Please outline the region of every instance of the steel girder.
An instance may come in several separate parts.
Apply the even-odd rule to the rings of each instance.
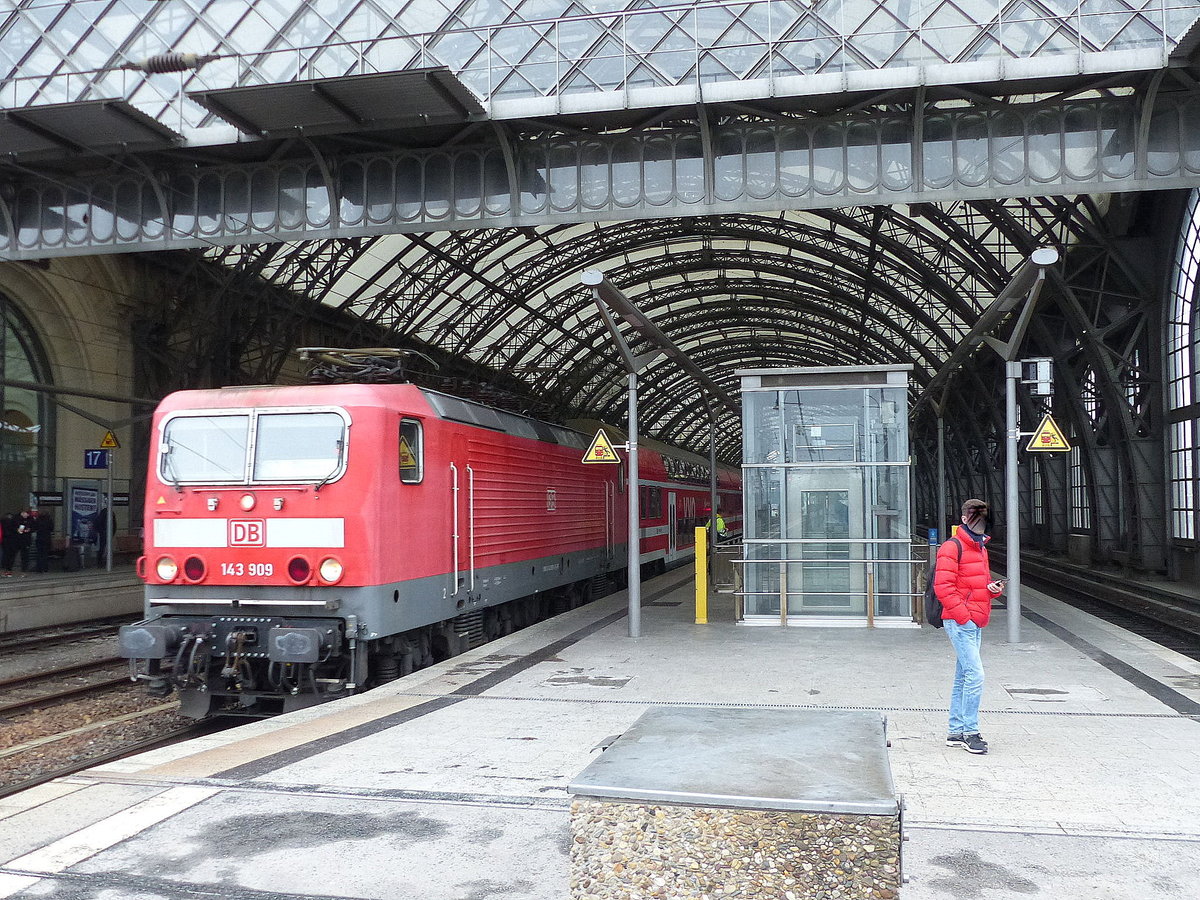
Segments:
[[[1161,342],[1161,312],[1150,255],[1165,248],[1148,246],[1131,231],[1129,210],[1100,210],[1088,199],[1049,198],[1035,203],[1024,201],[1001,213],[992,205],[977,205],[978,212],[992,219],[1012,244],[1029,252],[1037,242],[1039,228],[1052,228],[1067,249],[1062,268],[1053,272],[1021,356],[1051,356],[1056,362],[1056,392],[1052,412],[1082,452],[1094,553],[1101,558],[1120,558],[1146,568],[1162,568],[1165,550],[1161,413],[1153,398],[1158,382],[1155,344]],[[964,495],[1001,496],[1003,424],[994,417],[990,427],[976,428],[971,404],[955,394],[977,395],[960,381],[948,390],[953,428],[947,446],[994,449],[958,468],[957,491]],[[1025,518],[1043,544],[1063,548],[1069,528],[1068,491],[1046,491],[1055,508],[1047,509],[1047,524],[1036,529],[1026,509]],[[1070,486],[1066,460],[1043,457],[1043,477]],[[979,357],[986,378],[998,392],[1004,374],[993,354]],[[1022,403],[1023,428],[1032,429],[1042,411],[1025,397]],[[1022,464],[1022,484],[1030,482],[1027,462]],[[1153,196],[1138,201],[1154,205]],[[932,452],[925,440],[922,453]]]
[[[393,327],[424,331],[434,319],[441,321],[442,335],[459,334],[464,347],[478,345],[478,334],[465,332],[456,316],[445,316],[442,307],[453,309],[462,303],[452,288],[481,277],[503,282],[508,290],[525,295],[549,291],[564,282],[564,267],[572,274],[590,266],[610,267],[652,247],[665,254],[691,243],[727,239],[738,243],[744,259],[756,259],[760,247],[780,246],[782,252],[793,254],[796,265],[854,266],[854,259],[866,256],[857,237],[864,234],[860,211],[831,211],[806,218],[734,216],[681,220],[650,220],[613,227],[540,230],[523,234],[526,248],[513,241],[495,241],[491,258],[473,252],[464,262],[459,285],[416,278],[417,270],[402,269],[396,285],[383,288],[376,296],[387,301]],[[973,314],[975,299],[991,289],[990,279],[982,281],[967,248],[947,241],[943,232],[925,228],[894,211],[890,217],[895,226],[880,268],[857,279],[878,278],[881,291],[907,290],[951,335],[960,322]],[[472,315],[486,323],[504,309],[503,299],[472,298]],[[369,318],[377,308],[351,308]],[[545,245],[536,255],[530,255],[528,246]],[[480,314],[480,302],[491,304]],[[449,235],[443,246],[457,238]]]
[[[1156,568],[1164,547],[1160,407],[1153,402],[1159,317],[1143,248],[1122,230],[1127,204],[1048,198],[896,209],[637,221],[617,225],[463,231],[417,238],[364,239],[210,250],[208,262],[233,268],[223,279],[190,273],[206,295],[234,310],[265,276],[279,286],[355,315],[361,329],[471,360],[496,383],[511,375],[509,389],[543,398],[564,412],[621,421],[626,400],[619,365],[576,277],[582,267],[603,267],[713,379],[731,389],[736,367],[913,361],[917,385],[925,382],[1020,260],[1037,244],[1049,241],[1066,250],[1066,262],[1047,290],[1023,355],[1052,355],[1060,365],[1055,414],[1083,447],[1097,550],[1128,552],[1136,563]],[[1003,431],[999,367],[982,352],[947,393],[953,493],[999,497]],[[664,366],[643,378],[645,428],[663,439],[704,449],[709,425],[701,397],[683,375]],[[228,342],[241,379],[267,380],[289,335],[242,309],[243,336]],[[1047,524],[1034,527],[1030,508],[1021,515],[1043,546],[1064,546],[1067,527],[1066,469],[1062,460],[1043,460]],[[719,419],[720,457],[735,462],[741,449],[738,423]],[[931,470],[930,419],[923,419],[913,440],[913,455]],[[924,509],[931,509],[937,487],[923,474],[915,479]],[[183,357],[200,358],[207,351],[189,343]],[[1023,419],[1034,422],[1038,410],[1025,403]],[[208,372],[233,363],[212,358]]]
[[[25,259],[70,254],[197,247],[488,227],[531,226],[714,214],[989,199],[1059,193],[1143,191],[1200,184],[1200,92],[1190,77],[1173,69],[1164,77],[1148,76],[1114,85],[1111,77],[1094,79],[1055,94],[1050,87],[1025,98],[990,97],[946,88],[890,91],[855,100],[846,108],[783,112],[739,103],[711,109],[679,108],[654,115],[649,126],[614,127],[612,122],[582,133],[549,123],[496,123],[475,133],[475,143],[365,154],[336,141],[291,142],[300,149],[258,162],[219,165],[176,152],[111,157],[91,169],[8,165],[0,192],[0,259]]]

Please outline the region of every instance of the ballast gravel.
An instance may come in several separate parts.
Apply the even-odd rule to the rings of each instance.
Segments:
[[[571,900],[647,900],[661,898],[796,900],[811,898],[846,900],[891,900],[900,895],[899,817],[809,813],[577,800],[571,806],[572,838],[570,892]]]
[[[113,753],[125,747],[166,735],[188,725],[193,721],[177,714],[178,704],[147,696],[142,685],[131,686],[0,719],[0,787],[7,787]],[[76,734],[45,742],[40,740],[87,728]],[[114,722],[118,718],[137,713],[144,714]]]

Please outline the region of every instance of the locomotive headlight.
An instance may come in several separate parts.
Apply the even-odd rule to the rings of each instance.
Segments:
[[[160,557],[156,564],[156,573],[159,578],[164,581],[171,581],[175,579],[178,573],[178,564],[170,557]]]
[[[248,512],[254,509],[256,502],[256,498],[254,494],[248,493],[242,495],[239,500],[239,505],[242,510]]]
[[[340,580],[343,575],[343,565],[336,559],[331,557],[323,560],[320,564],[318,572],[322,581],[332,584]]]

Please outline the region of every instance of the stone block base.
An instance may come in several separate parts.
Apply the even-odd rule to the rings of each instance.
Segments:
[[[571,804],[571,900],[641,900],[651,898],[675,898],[800,900],[804,898],[837,898],[841,900],[889,900],[898,896],[900,880],[900,822],[897,816],[853,815],[647,804],[580,799]]]

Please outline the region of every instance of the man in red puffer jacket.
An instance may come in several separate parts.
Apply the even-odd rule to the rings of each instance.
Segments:
[[[982,629],[989,623],[992,599],[1003,591],[1003,581],[991,581],[986,543],[991,539],[986,533],[989,508],[982,500],[970,499],[963,503],[961,521],[955,540],[944,541],[938,550],[933,592],[942,603],[944,627],[956,654],[956,668],[950,704],[947,746],[961,747],[975,754],[987,754],[988,745],[979,732],[978,713],[984,682],[984,673],[980,653]]]

